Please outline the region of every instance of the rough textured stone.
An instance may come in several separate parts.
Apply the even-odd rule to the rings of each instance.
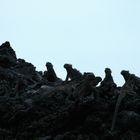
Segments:
[[[92,72],[85,72],[83,75],[78,71],[68,64],[65,64],[65,68],[70,67],[73,72],[67,75],[66,81],[59,80],[59,79],[52,81],[45,79],[43,73],[37,71],[34,65],[20,58],[17,59],[15,51],[11,47],[9,42],[6,42],[0,46],[0,139],[11,140],[110,140],[129,140],[127,139],[139,140],[140,130],[140,91],[140,82],[139,77],[124,70],[121,73],[125,80],[125,84],[121,87],[117,87],[112,77],[110,68],[105,69],[105,79],[101,82],[102,78],[94,75]],[[111,132],[111,128],[114,112],[116,112],[115,121]],[[57,78],[55,74],[51,77],[52,72],[49,76],[50,79]],[[67,81],[69,77],[71,80]],[[121,94],[123,90],[123,97]],[[121,100],[118,99],[122,96]],[[116,110],[117,105],[117,112]]]

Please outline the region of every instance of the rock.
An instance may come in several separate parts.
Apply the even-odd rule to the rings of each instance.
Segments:
[[[63,135],[58,135],[53,139],[56,140],[63,140],[64,135],[63,137]]]
[[[120,128],[130,130],[131,129],[132,130],[136,128],[136,129],[140,128],[140,115],[136,113],[133,111],[123,111],[119,113],[118,118],[118,124]]]
[[[11,47],[9,42],[8,41],[4,43],[0,46],[0,66],[6,68],[12,67],[12,66],[16,65],[17,61],[16,55],[14,51]]]
[[[13,50],[10,44],[11,43],[7,41],[1,45],[0,48],[0,55],[4,55],[9,56],[16,60],[17,59],[15,51]]]
[[[39,140],[52,140],[52,136],[47,136],[45,137],[41,137],[37,139]]]
[[[83,75],[69,64],[63,65],[67,72],[66,80],[63,81],[57,77],[51,64],[47,65],[52,68],[48,75],[50,76],[45,79],[42,71],[38,72],[34,65],[20,58],[17,59],[15,51],[11,47],[9,42],[6,42],[0,46],[0,139],[21,140],[107,140],[109,139],[114,140],[121,139],[119,140],[132,139],[139,139],[140,131],[140,98],[139,94],[140,84],[140,78],[128,72],[130,71],[122,71],[122,74],[126,82],[124,86],[117,87],[114,81],[109,68],[105,68],[105,79],[101,82],[102,78],[93,74],[92,72],[88,72]],[[115,106],[118,106],[118,113],[115,117],[115,124],[112,131],[110,131],[113,115],[115,110]],[[122,97],[119,106],[117,103],[121,95]],[[49,71],[48,67],[46,71]],[[99,85],[100,81],[102,85]],[[122,94],[122,88],[124,94]]]

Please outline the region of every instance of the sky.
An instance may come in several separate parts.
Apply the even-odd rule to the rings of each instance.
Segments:
[[[10,41],[11,45],[16,52],[18,58],[24,58],[28,62],[30,62],[35,65],[37,70],[46,70],[45,63],[50,61],[53,65],[58,77],[65,78],[66,72],[63,66],[65,63],[69,63],[82,72],[92,72],[96,75],[104,78],[104,70],[107,66],[112,69],[112,73],[114,80],[118,85],[122,85],[124,82],[123,78],[120,74],[121,70],[128,70],[140,77],[140,65],[139,61],[140,45],[140,0],[10,0],[0,0],[0,44],[6,41]]]

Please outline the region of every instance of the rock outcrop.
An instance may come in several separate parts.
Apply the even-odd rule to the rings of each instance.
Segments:
[[[36,67],[32,64],[27,62],[23,59],[17,57],[9,42],[5,42],[0,47],[0,140],[110,140],[108,139],[115,140],[139,140],[140,138],[140,81],[139,77],[129,73],[129,71],[124,70],[120,73],[124,76],[125,84],[121,87],[117,87],[111,75],[111,71],[109,68],[105,69],[106,76],[102,82],[102,77],[96,76],[92,73],[86,73],[82,74],[71,66],[72,65],[66,64],[65,65],[66,70],[71,65],[70,74],[69,71],[65,81],[58,79],[51,64],[51,70],[49,70],[49,79],[41,72],[36,71]]]

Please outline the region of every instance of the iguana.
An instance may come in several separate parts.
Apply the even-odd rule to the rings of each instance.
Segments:
[[[113,132],[115,125],[118,113],[119,108],[122,101],[126,95],[126,94],[130,93],[137,94],[133,91],[134,87],[135,83],[134,84],[133,77],[134,76],[130,76],[126,83],[123,85],[120,91],[120,94],[119,94],[115,108],[115,111],[113,117],[111,128],[111,132]]]

